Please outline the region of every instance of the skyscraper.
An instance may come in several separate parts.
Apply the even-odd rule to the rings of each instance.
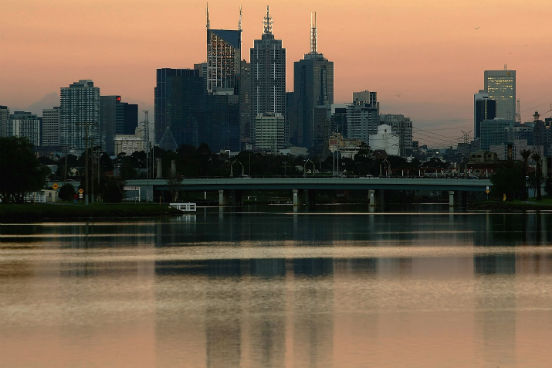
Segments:
[[[100,96],[101,145],[103,150],[111,155],[115,153],[114,139],[115,141],[115,135],[121,134],[128,135],[134,134],[137,125],[138,105],[134,104],[129,104],[122,101],[120,96]]]
[[[286,50],[282,46],[282,41],[275,39],[272,30],[272,19],[269,13],[269,8],[267,5],[267,11],[264,21],[264,32],[261,40],[254,40],[254,47],[250,50],[251,84],[251,99],[252,113],[255,118],[260,114],[269,113],[280,114],[285,117],[286,99]]]
[[[484,90],[480,90],[479,92],[474,95],[474,138],[480,138],[480,125],[481,121],[486,120],[493,120],[496,116],[496,100],[490,99],[488,94]]]
[[[240,145],[242,150],[248,148],[250,148],[253,140],[251,136],[252,128],[252,123],[251,90],[251,64],[242,59],[242,62],[239,80],[239,102],[240,124]]]
[[[377,102],[377,92],[363,91],[362,92],[353,92],[353,104],[347,106],[347,138],[359,139],[363,141],[364,143],[369,144],[369,136],[377,133],[379,122],[379,102]]]
[[[314,23],[311,17],[311,30],[310,34],[311,42],[311,49],[309,53],[304,55],[303,59],[294,63],[294,100],[292,104],[294,111],[290,113],[292,126],[290,128],[291,139],[293,144],[309,148],[313,146],[315,137],[315,131],[320,124],[315,121],[315,107],[325,106],[330,112],[334,99],[334,67],[333,62],[327,60],[322,54],[317,52],[317,36],[316,13],[314,13]],[[317,114],[324,117],[327,114]]]
[[[509,70],[505,68],[504,70],[486,70],[484,73],[484,91],[488,94],[488,98],[496,101],[496,118],[510,120],[514,120],[516,116],[516,70]]]
[[[164,68],[157,70],[157,83],[155,89],[155,140],[162,148],[174,150],[181,144],[198,145],[198,134],[200,115],[205,103],[205,83],[197,69],[176,69]],[[217,135],[218,132],[211,132]]]
[[[210,29],[209,10],[207,6],[207,85],[207,90],[209,93],[222,94],[237,94],[237,79],[240,73],[241,59],[241,9],[238,30]]]
[[[66,150],[74,150],[78,152],[82,152],[88,147],[92,147],[100,145],[100,89],[94,86],[93,81],[89,80],[81,80],[72,84],[68,87],[61,87],[60,106],[60,145]]]
[[[54,107],[50,109],[44,109],[42,115],[42,146],[47,147],[59,147],[60,143],[60,107]]]

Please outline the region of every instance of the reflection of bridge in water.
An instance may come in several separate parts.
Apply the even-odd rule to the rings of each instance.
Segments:
[[[218,191],[219,197],[219,205],[224,205],[225,199],[225,191],[232,191],[236,192],[249,191],[278,190],[288,190],[292,192],[293,205],[298,205],[300,192],[307,193],[315,191],[345,190],[360,191],[367,191],[371,207],[375,206],[375,191],[449,191],[449,205],[454,205],[454,192],[476,192],[483,193],[492,185],[490,180],[484,179],[408,178],[299,178],[246,178],[223,178],[185,179],[178,181],[163,179],[150,179],[128,180],[125,185],[140,187],[141,200],[153,201],[155,193],[174,191]]]

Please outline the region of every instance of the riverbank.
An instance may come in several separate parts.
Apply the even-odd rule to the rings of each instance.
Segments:
[[[86,219],[102,219],[148,217],[153,217],[172,216],[181,214],[181,212],[164,204],[135,204],[131,203],[111,204],[92,204],[87,206],[82,204],[78,204],[57,203],[55,204],[0,204],[0,222],[23,222],[53,220]]]
[[[552,210],[552,198],[545,198],[540,201],[533,200],[523,201],[518,200],[505,202],[501,201],[494,201],[492,200],[476,202],[471,203],[468,205],[468,209],[473,210],[488,210],[495,211],[493,210],[508,211],[533,210]]]

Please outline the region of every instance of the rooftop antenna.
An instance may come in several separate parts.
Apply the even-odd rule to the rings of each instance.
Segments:
[[[504,70],[507,70],[507,64],[504,64]]]
[[[264,19],[264,33],[267,34],[271,34],[272,32],[272,19],[270,16],[269,11],[269,7],[267,4],[267,11],[266,15]]]
[[[242,5],[240,4],[239,18],[238,29],[240,31],[242,31]]]
[[[314,24],[313,21],[313,14],[311,11],[311,36],[310,38],[311,54],[316,54],[317,52],[317,29],[316,12],[314,12]]]
[[[210,25],[209,12],[208,2],[207,1],[206,14],[206,28],[209,29],[210,29]]]

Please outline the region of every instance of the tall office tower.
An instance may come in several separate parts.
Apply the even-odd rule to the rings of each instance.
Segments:
[[[252,123],[251,108],[251,64],[242,59],[238,88],[239,86],[239,103],[240,125],[240,143],[241,149],[250,149],[253,140],[251,136],[251,129]]]
[[[241,55],[241,8],[240,11],[240,18],[238,30],[230,30],[210,29],[209,10],[207,7],[207,84],[207,91],[211,94],[237,94],[237,79],[240,73]]]
[[[67,151],[73,150],[77,152],[82,152],[88,147],[94,147],[100,145],[100,89],[94,86],[92,80],[81,80],[72,84],[68,87],[61,87],[60,106],[60,146]]]
[[[484,72],[484,90],[488,95],[489,98],[496,101],[496,118],[510,120],[514,120],[516,116],[516,70],[507,70],[506,68],[503,70],[488,70]]]
[[[189,69],[174,69],[165,68],[157,70],[157,83],[155,89],[155,139],[158,145],[165,149],[175,150],[181,144],[199,145],[198,131],[204,126],[199,122],[203,119],[202,114],[205,104],[205,81],[200,77],[199,70]],[[214,130],[211,134],[221,134]]]
[[[254,46],[250,51],[251,73],[251,97],[252,115],[256,121],[258,116],[267,113],[279,114],[285,117],[286,99],[286,50],[282,46],[282,40],[275,40],[272,30],[272,19],[269,13],[269,8],[267,5],[267,11],[264,21],[264,32],[261,40],[254,40]]]
[[[59,147],[60,143],[60,107],[54,107],[50,109],[44,109],[42,115],[42,135],[41,142],[43,147]]]
[[[372,135],[377,134],[377,128],[379,124],[379,102],[377,102],[377,92],[362,91],[364,92],[353,92],[353,104],[347,106],[347,138],[358,139],[362,140],[364,143],[369,144],[369,136]]]
[[[10,115],[9,120],[7,132],[7,136],[23,137],[28,139],[30,143],[36,147],[40,146],[41,128],[41,122],[40,118],[30,112],[16,111]]]
[[[334,99],[334,67],[333,62],[327,60],[322,54],[317,51],[317,36],[316,13],[314,15],[314,22],[311,16],[311,30],[310,34],[311,42],[311,49],[309,53],[304,55],[303,59],[294,63],[294,93],[295,101],[293,104],[296,110],[294,118],[292,122],[294,125],[290,127],[290,133],[292,137],[292,144],[309,148],[313,146],[314,137],[317,124],[315,121],[315,108],[318,106],[326,106],[329,111]]]
[[[0,137],[4,137],[7,136],[7,130],[9,118],[9,110],[7,106],[0,106]]]
[[[412,152],[412,121],[407,117],[401,114],[382,114],[380,117],[380,124],[386,124],[391,126],[392,133],[399,137],[399,155],[402,157],[408,157]]]
[[[488,94],[484,90],[480,90],[478,93],[474,94],[474,138],[480,138],[480,125],[481,121],[486,120],[493,120],[496,116],[496,100],[490,99]]]

